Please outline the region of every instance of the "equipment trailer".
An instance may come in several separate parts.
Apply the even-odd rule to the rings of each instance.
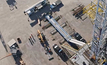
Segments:
[[[21,51],[19,50],[19,46],[18,45],[14,39],[13,39],[9,41],[8,44],[9,47],[11,51],[11,53],[14,59],[16,64],[19,65],[25,65],[25,64],[21,57],[22,55]]]

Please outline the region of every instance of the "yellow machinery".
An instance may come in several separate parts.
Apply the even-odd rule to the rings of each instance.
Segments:
[[[95,0],[88,5],[83,8],[83,14],[87,14],[91,20],[93,24],[94,18],[95,20],[97,6],[96,3],[97,5],[97,0]],[[99,8],[98,11],[100,12],[104,12]],[[102,6],[102,4],[100,3],[101,8]]]
[[[106,59],[99,59],[98,61],[100,65],[103,65],[106,61]]]
[[[45,41],[46,41],[45,35],[44,34],[39,31],[41,30],[39,30],[37,31],[38,35],[37,35],[41,43],[43,43],[44,47],[46,47]]]
[[[38,32],[38,37],[43,44],[44,42],[43,37],[40,31],[41,30],[36,31]]]

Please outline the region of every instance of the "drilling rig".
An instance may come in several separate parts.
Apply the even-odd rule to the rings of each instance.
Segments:
[[[97,65],[101,65],[101,63],[105,63],[107,59],[107,0],[98,0],[96,12],[96,16],[94,21],[93,36],[91,48],[91,50],[94,54],[95,58],[95,62]],[[103,12],[100,12],[97,10],[101,9]]]

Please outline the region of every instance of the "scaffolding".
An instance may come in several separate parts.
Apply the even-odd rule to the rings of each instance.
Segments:
[[[95,23],[94,26],[93,30],[94,28],[93,33],[93,37],[92,41],[91,50],[94,54],[96,61],[96,62],[98,65],[104,61],[99,62],[99,60],[103,60],[107,59],[106,56],[106,51],[104,49],[106,43],[105,40],[107,37],[107,17],[106,19],[107,15],[107,0],[98,0],[97,6],[96,15],[94,23]],[[102,11],[101,13],[99,10],[100,8]]]

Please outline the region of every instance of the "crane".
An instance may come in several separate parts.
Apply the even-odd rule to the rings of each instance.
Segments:
[[[21,56],[22,54],[20,50],[19,51],[19,46],[18,45],[14,39],[10,40],[7,44],[8,45],[10,49],[10,52],[12,53],[10,53],[5,56],[1,58],[0,59],[1,60],[2,60],[10,56],[13,56],[14,61],[15,59],[16,64],[20,64],[25,65],[25,64]],[[7,52],[7,46],[5,46],[6,44],[4,44],[4,46],[6,50]],[[2,41],[4,41],[3,38]],[[1,35],[1,31],[0,33]]]
[[[1,60],[2,60],[10,56],[12,56],[12,53],[10,53],[5,56],[1,58],[0,59]],[[21,59],[20,61],[21,65],[25,65],[24,61]]]
[[[37,31],[38,35],[37,35],[40,40],[40,42],[45,43],[46,40],[44,34],[39,31],[41,30],[39,30]]]
[[[1,58],[0,59],[1,60],[12,55],[10,52],[9,54]]]

